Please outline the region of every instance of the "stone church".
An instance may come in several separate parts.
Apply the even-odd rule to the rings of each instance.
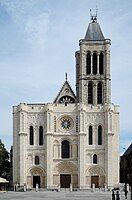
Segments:
[[[110,60],[110,50],[111,40],[105,38],[98,22],[96,16],[91,16],[91,20],[88,26],[84,39],[79,39],[79,50],[75,52],[76,64],[76,92],[75,94],[66,77],[66,79],[62,87],[53,102],[39,104],[21,103],[18,105],[13,107],[13,183],[21,186],[25,185],[30,189],[35,188],[36,184],[38,184],[40,188],[52,189],[56,187],[65,188],[69,188],[71,183],[73,188],[85,189],[90,188],[94,183],[96,188],[105,186],[111,189],[115,184],[119,183],[119,106],[115,105],[111,102],[111,83]]]

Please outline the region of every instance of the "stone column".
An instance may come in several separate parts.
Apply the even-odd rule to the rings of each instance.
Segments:
[[[19,144],[20,150],[20,186],[25,186],[23,185],[27,183],[26,171],[28,169],[26,168],[27,158],[27,137],[26,126],[27,122],[26,124],[27,118],[26,120],[27,116],[27,113],[23,111],[20,111],[20,127],[19,138],[20,146]],[[23,110],[23,107],[22,108]]]
[[[107,103],[111,103],[111,82],[110,67],[110,47],[111,46],[107,45],[107,50],[105,52],[105,66],[106,80],[105,95],[105,102]]]
[[[97,105],[97,83],[93,83],[93,105]]]
[[[113,167],[113,158],[112,160],[113,156],[112,158],[113,152],[113,134],[111,130],[111,126],[110,123],[111,125],[110,114],[108,110],[105,114],[106,123],[105,126],[106,135],[105,139],[106,137],[105,141],[106,139],[105,144],[105,166],[106,176],[107,174],[106,178],[105,182],[106,182],[108,188],[114,187],[113,186],[113,175],[112,171]]]
[[[27,135],[28,134],[20,132],[19,134],[20,148],[20,186],[24,186],[24,182],[25,183],[27,182],[26,177],[26,158],[27,160],[26,155],[26,148],[25,146]]]
[[[53,120],[50,112],[47,112],[47,133],[45,134],[46,146],[46,170],[47,174],[46,185],[47,189],[51,189],[53,185],[53,177],[52,168],[53,164],[52,166],[53,160],[53,133],[51,131],[51,124],[54,123],[54,118]]]
[[[61,159],[61,142],[59,145],[59,159]]]
[[[47,178],[46,185],[47,189],[50,189],[53,185],[53,178],[52,169],[53,157],[52,159],[53,155],[52,154],[53,150],[52,143],[53,143],[52,141],[52,137],[53,137],[51,133],[46,133],[46,137],[45,135],[46,139],[46,164]]]
[[[78,163],[79,161],[78,166],[78,185],[80,189],[84,189],[85,185],[85,148],[84,146],[86,138],[85,140],[85,138],[86,136],[84,132],[80,132],[78,138],[79,142],[78,147]]]
[[[80,116],[80,132],[78,136],[78,185],[80,189],[84,189],[85,185],[85,150],[86,134],[84,132],[84,128],[85,120],[84,122],[85,116],[84,118],[84,113],[81,109]]]
[[[34,146],[38,146],[39,144],[39,128],[36,124],[34,127]]]

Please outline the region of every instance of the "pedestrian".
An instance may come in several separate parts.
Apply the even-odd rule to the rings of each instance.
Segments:
[[[127,199],[127,195],[128,193],[127,188],[124,189],[125,195],[126,200]]]

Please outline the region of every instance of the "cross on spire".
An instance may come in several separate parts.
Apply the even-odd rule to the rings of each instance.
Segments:
[[[67,82],[67,71],[65,74],[65,79]]]
[[[92,24],[93,23],[97,22],[97,16],[98,10],[96,5],[96,11],[93,15],[92,13],[92,9],[90,9],[90,14]]]

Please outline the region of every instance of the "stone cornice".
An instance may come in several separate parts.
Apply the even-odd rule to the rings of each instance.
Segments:
[[[86,133],[84,132],[79,132],[78,135],[81,136],[86,136]]]
[[[108,132],[107,135],[109,136],[113,136],[114,134],[114,132]]]
[[[45,135],[49,135],[53,136],[53,132],[46,132]]]
[[[27,132],[19,132],[19,136],[27,136]]]

